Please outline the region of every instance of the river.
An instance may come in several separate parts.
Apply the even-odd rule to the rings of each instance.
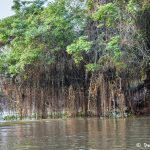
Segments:
[[[37,121],[33,122],[29,122],[21,124],[17,123],[10,126],[4,126],[0,127],[0,150],[127,150],[150,149],[150,117],[144,118],[145,117],[141,118],[116,119],[100,119],[96,118],[80,119],[68,119],[64,120],[62,119]]]

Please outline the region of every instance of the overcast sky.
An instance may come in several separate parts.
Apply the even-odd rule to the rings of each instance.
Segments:
[[[12,4],[13,0],[0,0],[0,19],[13,15],[13,11],[11,9]]]

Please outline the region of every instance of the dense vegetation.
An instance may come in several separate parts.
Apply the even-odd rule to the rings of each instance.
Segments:
[[[59,117],[63,115],[70,116],[84,115],[93,116],[125,116],[130,113],[137,114],[149,113],[149,81],[150,75],[149,71],[150,51],[150,0],[122,0],[118,1],[114,0],[108,1],[100,0],[96,2],[93,0],[57,0],[50,2],[43,0],[28,1],[14,0],[14,4],[12,8],[16,13],[15,15],[4,19],[0,21],[0,45],[1,49],[0,56],[0,66],[2,86],[2,91],[7,97],[7,104],[9,109],[20,114],[21,117],[32,116],[45,118],[53,115]]]

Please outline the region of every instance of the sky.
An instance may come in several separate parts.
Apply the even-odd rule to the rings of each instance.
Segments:
[[[13,0],[0,0],[0,19],[2,19],[9,16],[13,15],[14,12],[11,10],[11,5],[12,7]]]

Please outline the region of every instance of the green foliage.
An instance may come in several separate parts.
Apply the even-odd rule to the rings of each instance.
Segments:
[[[24,15],[25,8],[21,11],[17,6],[17,12],[16,16],[13,16],[5,19],[0,22],[1,31],[2,29],[3,31],[0,35],[0,41],[6,43],[6,47],[4,51],[1,52],[1,56],[2,56],[0,61],[1,71],[4,71],[3,67],[4,69],[5,67],[5,72],[7,72],[13,74],[19,73],[19,72],[24,70],[25,65],[30,64],[36,60],[37,60],[40,53],[43,48],[42,46],[41,48],[42,43],[37,43],[39,39],[38,40],[36,39],[40,34],[38,29],[37,18],[38,14],[35,14],[34,16],[34,20],[32,17],[32,23],[33,21],[35,26],[33,26],[31,28],[31,19],[29,23],[29,19],[28,15]],[[31,6],[26,8],[26,9],[33,8],[32,6],[36,4],[32,4]],[[14,1],[18,6],[19,1]],[[38,9],[36,8],[31,11],[35,11]],[[30,31],[31,34],[27,35]],[[33,28],[35,29],[34,31],[33,33]],[[6,53],[7,51],[7,55]]]
[[[138,17],[142,20],[140,13],[146,14],[149,10],[149,0],[142,2],[138,0],[120,1],[115,1],[103,4],[101,4],[92,16],[94,21],[100,22],[102,29],[98,38],[93,45],[97,42],[97,46],[99,49],[92,47],[92,43],[85,35],[85,29],[87,21],[89,18],[84,1],[56,0],[52,2],[46,7],[42,6],[47,2],[43,0],[28,1],[14,0],[14,4],[13,8],[17,14],[0,21],[0,45],[2,42],[3,49],[0,53],[0,71],[5,74],[18,74],[25,71],[26,66],[30,64],[34,65],[38,63],[45,64],[51,64],[62,60],[61,55],[68,59],[67,54],[72,56],[76,64],[84,61],[86,70],[92,72],[99,69],[101,66],[113,63],[119,68],[122,66],[126,66],[126,57],[132,61],[133,56],[141,59],[142,54],[144,50],[140,46],[144,40],[143,33],[148,34],[148,32],[137,27]],[[96,3],[92,0],[88,0],[88,7],[91,11]],[[148,24],[146,27],[149,29]]]
[[[141,9],[139,4],[139,0],[129,0],[127,7],[127,9],[130,13],[135,15],[140,9]]]
[[[143,8],[144,3],[147,3],[147,0],[144,2],[137,0],[131,0],[127,1],[114,1],[114,3],[111,2],[100,5],[93,15],[93,20],[99,21],[99,28],[103,29],[99,35],[100,39],[100,43],[102,40],[103,42],[105,46],[101,46],[99,52],[102,56],[98,59],[98,63],[105,66],[110,66],[111,62],[116,68],[116,69],[120,71],[122,69],[127,68],[127,66],[133,62],[143,61],[141,56],[140,58],[139,55],[143,56],[144,52],[147,56],[146,52],[147,53],[145,49],[143,49],[144,45],[144,33],[141,28],[143,26],[137,26],[137,24],[139,20],[137,19],[143,20],[143,18],[141,18],[141,13],[142,15],[144,9]],[[101,35],[104,35],[102,39]],[[128,62],[127,60],[128,57]]]
[[[45,63],[49,64],[55,62],[55,58],[57,58],[60,53],[65,53],[67,45],[70,45],[73,41],[80,34],[79,31],[75,31],[74,24],[80,21],[81,23],[77,26],[84,26],[85,20],[82,15],[82,10],[78,5],[77,9],[75,6],[71,6],[70,0],[64,1],[66,0],[57,0],[54,2],[50,3],[47,7],[43,7],[45,0],[37,0],[35,1],[26,2],[20,1],[14,1],[14,7],[12,8],[16,10],[16,15],[5,19],[0,21],[0,42],[4,43],[6,47],[4,51],[1,52],[0,65],[0,72],[12,74],[17,74],[23,71],[26,65],[31,64],[36,64],[36,62]],[[79,27],[81,33],[82,31],[82,27]],[[72,14],[73,10],[76,14]],[[84,50],[87,49],[83,46]]]
[[[74,60],[76,64],[80,63],[83,59],[83,54],[88,53],[91,48],[92,43],[88,41],[87,42],[87,37],[83,36],[81,37],[73,43],[71,45],[67,46],[67,53],[73,56]]]
[[[13,115],[8,115],[4,117],[3,120],[9,121],[10,120],[18,120],[19,118],[19,116]]]
[[[12,23],[16,18],[15,16],[11,16],[13,17],[9,17],[2,20],[0,20],[0,42],[3,42],[4,43],[10,40],[12,37],[11,37]]]
[[[113,54],[111,55],[115,58],[114,59],[118,60],[121,56],[122,52],[121,54],[120,43],[120,37],[119,36],[115,36],[111,38],[107,45],[107,49],[109,50],[110,54]]]
[[[42,9],[44,7],[42,7],[47,0],[41,0],[27,1],[17,0],[13,0],[13,4],[12,9],[18,14],[19,13],[23,13],[21,12],[28,14],[34,13],[38,11]],[[36,11],[35,10],[36,8]]]
[[[100,5],[98,9],[93,15],[94,20],[97,20],[102,21],[102,24],[105,20],[107,27],[115,26],[114,25],[118,19],[119,17],[118,13],[118,9],[116,5],[113,3],[108,3],[106,4]]]
[[[115,36],[111,38],[109,42],[107,47],[108,49],[112,49],[117,50],[119,48],[120,38],[119,36]]]
[[[94,7],[94,0],[88,0],[87,3],[87,5],[89,9],[93,9]]]
[[[85,65],[87,71],[92,72],[97,71],[100,67],[100,65],[95,63],[96,64],[92,63],[88,63],[90,64]]]

